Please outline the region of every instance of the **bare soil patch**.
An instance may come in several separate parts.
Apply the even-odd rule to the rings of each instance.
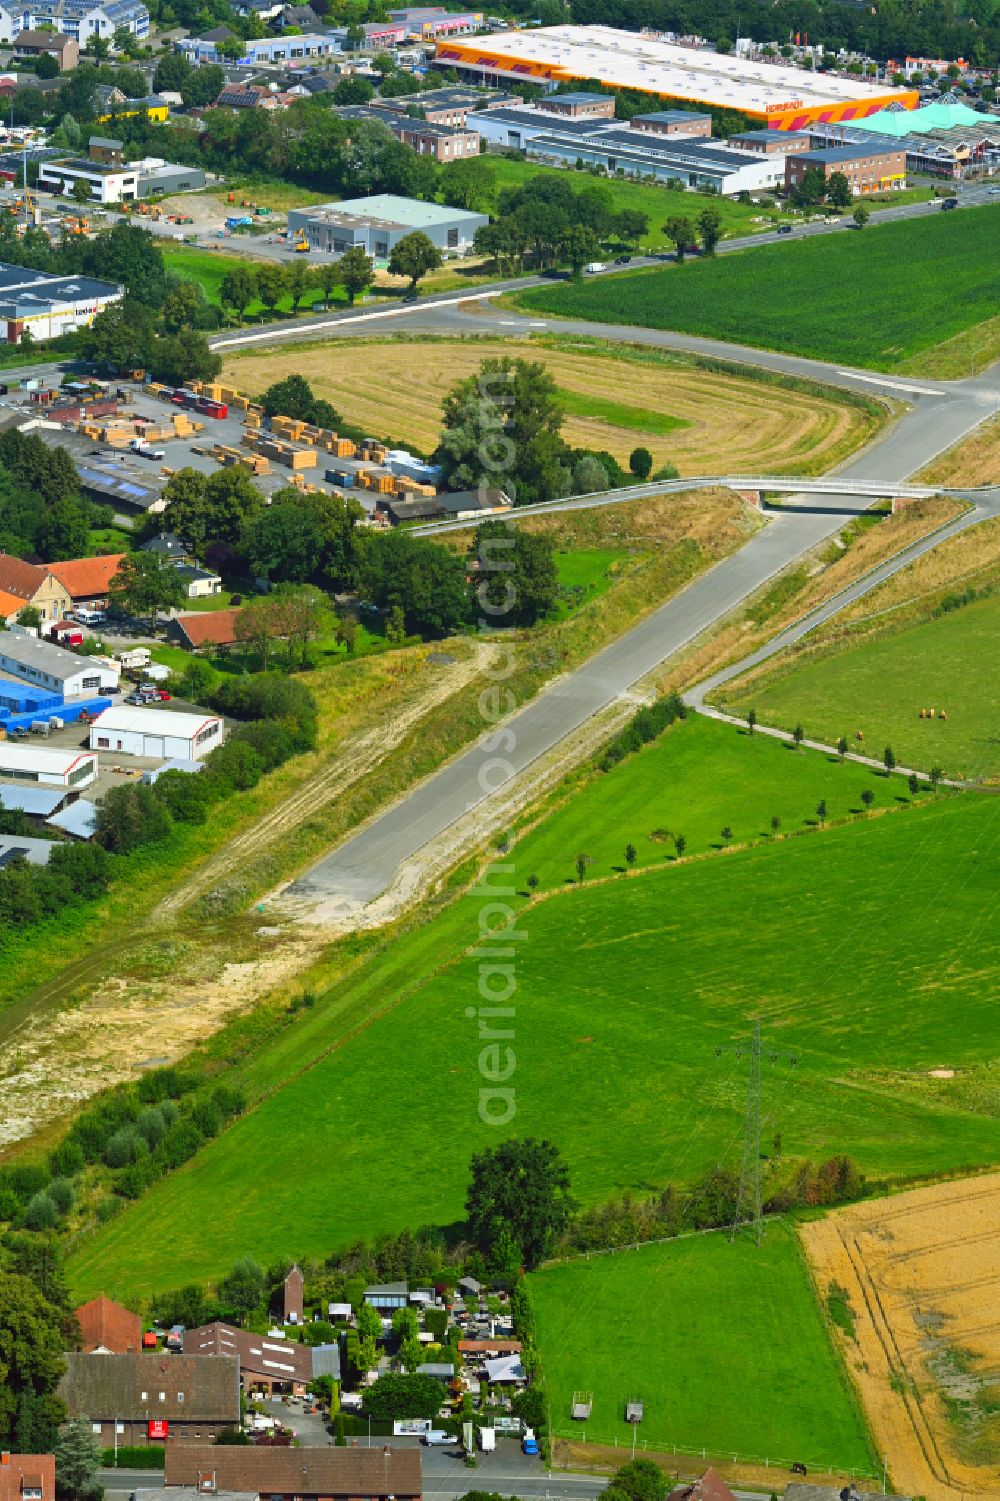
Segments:
[[[734,465],[744,471],[786,472],[807,465],[811,472],[842,456],[853,435],[858,445],[869,432],[872,419],[860,410],[829,398],[700,369],[682,361],[643,362],[567,349],[533,341],[473,338],[449,340],[342,341],[230,356],[222,377],[254,394],[289,373],[300,373],[350,421],[373,433],[432,451],[440,434],[442,397],[460,379],[475,372],[484,358],[504,355],[543,361],[560,388],[658,414],[668,414],[691,424],[666,435],[649,434],[640,424],[624,427],[591,417],[567,416],[563,433],[571,444],[611,452],[622,464],[636,445],[649,447],[656,466],[672,461],[683,476],[727,471]]]
[[[854,1205],[800,1228],[806,1252],[821,1295],[834,1283],[846,1291],[854,1321],[853,1339],[839,1329],[835,1333],[881,1452],[886,1453],[894,1483],[900,1491],[938,1501],[994,1494],[1000,1489],[1000,1322],[996,1314],[1000,1283],[1000,1174],[990,1174]]]

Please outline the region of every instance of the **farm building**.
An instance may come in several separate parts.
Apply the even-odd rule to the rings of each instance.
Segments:
[[[193,1486],[203,1492],[220,1493],[225,1491],[265,1497],[281,1496],[299,1501],[344,1501],[363,1496],[369,1501],[419,1501],[422,1493],[421,1456],[418,1448],[395,1449],[388,1445],[371,1448],[274,1448],[181,1444],[167,1446],[164,1482],[168,1493],[175,1486]]]
[[[98,757],[90,752],[71,749],[59,749],[36,745],[0,741],[0,779],[79,789],[90,784],[97,777]]]
[[[9,674],[58,693],[66,700],[117,690],[121,674],[116,665],[79,656],[60,647],[27,634],[7,632],[0,637],[0,674]]]
[[[116,706],[101,713],[90,727],[90,746],[92,750],[109,750],[135,756],[157,759],[162,757],[198,760],[223,742],[223,721],[220,717],[144,707]]]
[[[101,1295],[74,1309],[81,1330],[83,1351],[88,1354],[97,1351],[122,1354],[140,1350],[142,1339],[142,1319],[123,1306]]]
[[[0,1466],[0,1501],[55,1501],[55,1460],[53,1455],[4,1453],[3,1462]]]
[[[853,77],[807,72],[791,64],[750,60],[739,55],[675,44],[649,35],[598,25],[562,25],[506,32],[465,42],[439,41],[436,59],[441,66],[456,69],[465,79],[497,85],[510,80],[553,86],[568,81],[595,82],[614,88],[628,88],[705,107],[738,111],[778,129],[798,129],[815,119],[838,121],[856,120],[895,104],[910,110],[918,103],[918,90],[877,86]]]
[[[71,608],[71,597],[61,583],[44,566],[32,564],[5,552],[0,552],[0,620],[9,626],[15,624],[20,611],[27,606],[32,606],[38,610],[43,623],[58,621]]]
[[[221,1429],[240,1425],[240,1390],[238,1362],[234,1356],[147,1355],[140,1353],[69,1353],[64,1356],[67,1367],[58,1389],[70,1417],[85,1416],[104,1445],[116,1442],[124,1446],[148,1444],[151,1440],[213,1438]]]
[[[303,1394],[311,1382],[321,1373],[329,1373],[340,1379],[339,1347],[335,1345],[309,1346],[294,1340],[258,1335],[221,1322],[216,1322],[184,1332],[183,1345],[185,1355],[230,1355],[238,1360],[242,1385],[247,1392]]]
[[[182,646],[190,650],[197,650],[206,647],[229,647],[237,642],[236,623],[241,613],[239,606],[215,611],[177,615],[168,624],[168,634]]]
[[[413,231],[423,232],[440,250],[461,255],[470,251],[476,230],[489,223],[488,216],[390,194],[380,195],[290,210],[288,214],[288,235],[302,234],[314,249],[340,255],[358,245],[376,260],[387,261],[398,242]]]
[[[103,605],[107,602],[111,583],[117,573],[125,553],[117,553],[88,558],[74,559],[45,565],[48,572],[66,589],[74,607]]]
[[[23,859],[27,864],[35,866],[46,866],[55,846],[53,840],[15,835],[0,835],[0,871],[16,860]]]

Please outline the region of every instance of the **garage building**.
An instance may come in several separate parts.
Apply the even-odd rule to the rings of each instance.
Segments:
[[[0,741],[0,781],[40,783],[53,786],[78,788],[88,785],[96,778],[98,767],[98,757],[90,752],[73,749],[61,749],[4,741]]]
[[[90,745],[91,750],[109,750],[139,757],[196,760],[206,755],[223,742],[223,721],[220,717],[141,707],[116,706],[103,712],[91,726]]]
[[[0,674],[24,680],[62,695],[64,700],[79,699],[110,691],[117,691],[121,673],[115,665],[78,655],[34,636],[13,631],[0,633]]]

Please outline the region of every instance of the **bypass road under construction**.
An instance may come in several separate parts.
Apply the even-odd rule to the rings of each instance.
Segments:
[[[629,694],[635,684],[728,615],[775,576],[842,527],[844,514],[858,512],[857,497],[904,490],[913,475],[1000,410],[1000,373],[996,369],[962,382],[911,382],[909,392],[892,392],[893,380],[745,348],[642,329],[560,321],[560,331],[687,349],[868,391],[879,385],[910,402],[910,408],[876,441],[823,482],[818,492],[800,481],[792,497],[752,538],[571,673],[559,678],[472,747],[458,755],[322,859],[273,898],[290,903],[301,921],[346,921],[393,885],[405,865],[467,813],[506,793],[530,766],[607,706]],[[765,648],[753,661],[778,651],[944,539],[1000,512],[1000,491],[969,492],[970,509],[888,562]],[[531,331],[530,319],[495,319],[489,312],[450,307],[413,313],[448,323],[452,331]],[[609,495],[554,503],[558,509],[622,498]]]

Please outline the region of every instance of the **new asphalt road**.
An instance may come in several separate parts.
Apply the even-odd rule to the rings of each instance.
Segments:
[[[503,788],[562,739],[743,602],[771,578],[839,528],[852,499],[846,495],[812,496],[798,509],[794,500],[747,542],[573,672],[555,680],[533,700],[495,725],[485,718],[478,744],[459,755],[319,862],[288,889],[305,920],[322,905],[323,918],[347,917],[388,889],[401,865],[466,813]],[[936,382],[910,394],[913,406],[880,439],[837,471],[845,479],[896,484],[905,480],[1000,409],[1000,384],[986,376],[946,387]],[[998,510],[996,493],[980,502],[975,520]],[[572,326],[613,338],[616,331],[588,324]],[[739,351],[746,361],[762,359],[754,350]],[[491,694],[483,695],[484,714],[491,712]],[[861,378],[865,373],[840,371],[841,378]],[[962,517],[949,530],[971,524],[971,517]],[[496,686],[484,672],[483,690]]]

